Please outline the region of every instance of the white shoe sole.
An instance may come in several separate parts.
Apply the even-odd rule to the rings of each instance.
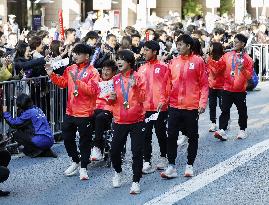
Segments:
[[[68,177],[76,175],[78,173],[78,169],[76,169],[76,170],[70,173],[64,173],[66,177],[67,175]]]
[[[89,179],[88,175],[87,177],[80,177],[80,180],[89,180]]]
[[[189,173],[184,173],[184,177],[193,177],[193,174]]]
[[[140,191],[130,191],[130,194],[133,195],[140,194],[142,192]]]
[[[118,184],[116,185],[112,183],[113,188],[120,188],[121,186],[121,184]]]
[[[142,174],[150,174],[156,171],[152,168],[151,169],[145,170],[142,169]]]
[[[168,175],[163,172],[162,171],[161,176],[162,178],[167,179],[172,179],[178,177],[177,173],[171,174],[173,175]]]

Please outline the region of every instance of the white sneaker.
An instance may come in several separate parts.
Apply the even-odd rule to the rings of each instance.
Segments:
[[[214,134],[214,137],[222,141],[226,141],[227,140],[227,136],[224,130],[222,129],[218,131],[217,130]]]
[[[187,136],[183,135],[180,135],[178,140],[177,141],[177,145],[180,146],[185,146],[183,145],[187,144],[188,140]]]
[[[191,165],[186,165],[186,167],[184,175],[186,177],[193,177],[194,173],[193,172],[193,166]]]
[[[217,131],[217,125],[215,123],[211,123],[211,125],[209,129],[209,132],[213,132]]]
[[[115,188],[119,188],[121,185],[121,173],[119,173],[115,172],[115,174],[113,178],[112,179],[112,186]]]
[[[80,168],[79,172],[80,174],[80,180],[88,180],[89,179],[88,174],[86,168]]]
[[[72,176],[76,174],[77,174],[78,168],[80,167],[80,163],[78,163],[72,162],[71,166],[70,166],[65,170],[64,174],[67,176]]]
[[[177,171],[174,167],[173,169],[173,166],[169,165],[164,172],[161,172],[161,177],[164,178],[169,179],[176,178],[178,176]]]
[[[93,147],[91,153],[91,155],[90,160],[93,161],[100,161],[102,158],[102,154],[100,149],[96,147]]]
[[[131,187],[130,190],[130,194],[139,194],[141,192],[140,188],[140,184],[137,182],[133,182]]]
[[[244,130],[240,130],[237,136],[237,139],[245,139],[247,136],[246,132]]]
[[[159,160],[158,164],[157,165],[157,169],[159,170],[163,170],[167,167],[168,163],[168,162],[167,158],[163,157],[162,156]]]
[[[144,162],[143,164],[142,173],[145,174],[149,174],[154,172],[156,170],[154,170],[149,162]]]

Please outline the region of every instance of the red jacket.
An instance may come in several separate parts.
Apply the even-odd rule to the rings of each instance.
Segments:
[[[209,57],[207,65],[208,77],[208,79],[209,87],[213,89],[223,89],[224,81],[224,71],[218,72],[215,71],[217,70],[213,67],[215,66],[212,62],[211,58]]]
[[[208,97],[208,78],[205,64],[202,58],[196,55],[182,56],[181,55],[176,58],[172,60],[169,66],[170,72],[171,85],[170,102],[170,106],[175,108],[180,109],[192,110],[200,108],[206,108]]]
[[[131,124],[139,122],[144,121],[144,115],[145,115],[143,107],[143,103],[145,99],[145,85],[140,77],[137,72],[133,72],[133,78],[135,79],[136,83],[133,87],[130,88],[128,97],[129,109],[125,109],[123,104],[124,102],[124,97],[122,91],[120,79],[121,75],[124,83],[125,90],[127,90],[129,80],[131,76],[131,71],[130,71],[125,75],[127,76],[123,76],[121,73],[113,77],[114,85],[114,90],[116,93],[117,98],[116,99],[113,103],[113,115],[115,123],[122,124]]]
[[[84,63],[78,66],[74,64],[66,68],[64,72],[63,76],[59,76],[53,72],[50,77],[53,83],[62,88],[68,88],[68,98],[67,103],[66,114],[71,116],[78,117],[91,117],[95,109],[96,99],[99,90],[97,84],[99,80],[99,74],[97,70],[92,66],[88,66],[87,70],[83,76],[80,80],[76,80],[76,84],[78,85],[78,95],[76,98],[73,94],[75,89],[75,85],[70,74],[71,71],[75,75],[78,67],[79,69],[78,77],[80,75],[83,69],[88,64]]]
[[[144,82],[146,87],[146,92],[147,92],[145,97],[144,108],[145,111],[157,111],[157,108],[160,102],[163,103],[162,110],[162,111],[166,111],[168,107],[169,95],[169,91],[170,85],[168,81],[169,77],[169,71],[168,66],[164,63],[163,63],[158,60],[156,60],[148,62],[139,68],[138,73]]]
[[[96,103],[96,109],[106,110],[112,112],[112,107],[109,101],[109,97],[110,95],[109,93],[103,96],[101,96],[101,92],[100,92],[97,98]],[[105,83],[111,81],[112,81],[113,84],[113,79],[108,80],[110,81],[104,81],[100,80],[100,82]]]
[[[246,91],[247,81],[251,78],[253,70],[253,61],[250,56],[246,53],[243,54],[243,60],[242,64],[243,64],[241,72],[239,72],[238,68],[240,63],[236,64],[236,61],[240,59],[240,53],[236,53],[236,51],[232,51],[227,53],[223,55],[219,61],[215,61],[209,58],[209,62],[212,66],[213,70],[216,70],[213,72],[219,72],[223,71],[224,73],[224,84],[223,89],[227,91],[234,92],[244,92]],[[233,58],[234,59],[234,63],[236,66],[234,72],[234,77],[231,75]]]

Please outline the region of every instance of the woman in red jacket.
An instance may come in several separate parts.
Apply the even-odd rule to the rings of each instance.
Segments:
[[[224,73],[223,71],[219,72],[215,72],[214,65],[212,65],[210,60],[212,59],[217,61],[221,58],[224,53],[222,44],[218,42],[213,42],[210,48],[210,54],[208,58],[207,69],[208,73],[209,93],[209,111],[211,124],[209,130],[209,132],[214,132],[217,130],[216,121],[216,115],[217,99],[219,99],[219,105],[221,109],[221,99],[223,89],[224,81]]]
[[[121,158],[121,154],[127,139],[128,134],[130,133],[133,164],[132,166],[133,170],[133,182],[130,190],[130,194],[136,194],[140,193],[140,187],[139,182],[142,175],[143,159],[143,154],[144,134],[145,126],[144,119],[143,102],[145,98],[145,90],[143,82],[137,73],[132,70],[135,60],[133,52],[127,50],[123,50],[118,53],[119,58],[117,62],[120,73],[113,78],[114,84],[114,91],[109,98],[112,100],[114,121],[113,126],[113,137],[111,145],[111,156],[113,168],[115,169],[115,175],[112,181],[113,187],[121,187],[121,181],[122,170],[121,166],[122,162]]]

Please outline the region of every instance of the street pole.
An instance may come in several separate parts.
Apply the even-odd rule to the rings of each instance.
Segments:
[[[31,6],[32,20],[32,25],[31,23],[32,27],[32,31],[34,27],[33,22],[34,24],[34,1],[36,0],[30,0],[31,2]]]
[[[256,7],[256,19],[259,20],[259,15],[258,17],[259,13],[259,7]]]

